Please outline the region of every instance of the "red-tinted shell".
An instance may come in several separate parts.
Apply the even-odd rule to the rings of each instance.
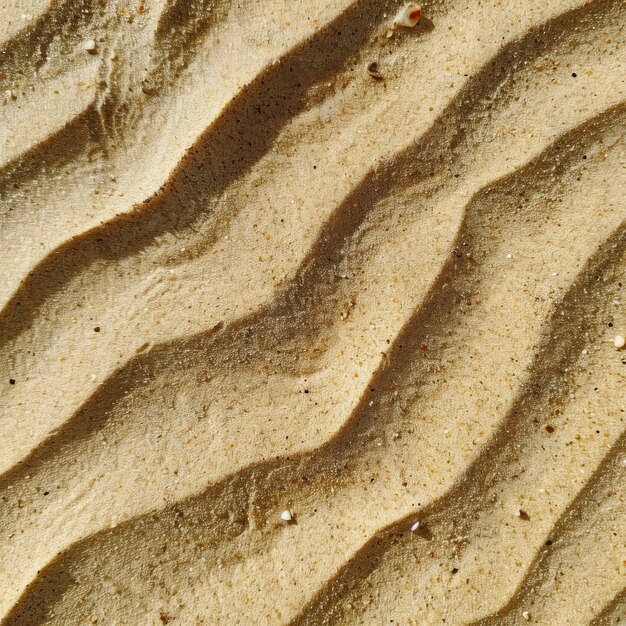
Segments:
[[[394,23],[397,25],[408,27],[414,27],[418,23],[421,16],[421,8],[414,4],[409,4],[402,8],[395,18]]]

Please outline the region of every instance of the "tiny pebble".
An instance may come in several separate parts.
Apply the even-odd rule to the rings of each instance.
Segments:
[[[511,255],[510,253],[506,255],[506,259],[511,259],[512,257],[512,253]]]
[[[522,614],[523,619],[526,621],[530,621],[530,619],[531,617],[529,612],[527,611],[523,611]]]
[[[411,532],[415,532],[418,530],[420,526],[420,522],[418,521],[417,521],[410,527]]]
[[[90,53],[91,53],[95,52],[96,48],[96,42],[94,39],[90,39],[85,42],[84,46],[86,51]]]
[[[283,521],[288,522],[292,521],[293,517],[291,512],[288,510],[284,510],[280,515],[280,519]]]
[[[614,339],[614,346],[619,349],[623,347],[626,343],[626,339],[621,335],[616,335]]]

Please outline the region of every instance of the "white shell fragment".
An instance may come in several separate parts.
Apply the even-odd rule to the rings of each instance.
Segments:
[[[626,339],[621,335],[616,335],[614,339],[614,346],[619,349],[625,346],[626,344]]]
[[[93,53],[96,49],[96,42],[94,39],[90,39],[85,42],[84,46],[86,51],[90,53]]]
[[[395,25],[413,28],[419,21],[421,16],[421,7],[415,4],[409,4],[404,6],[397,15],[394,20]]]
[[[411,532],[415,532],[418,530],[420,526],[420,522],[418,521],[417,521],[410,527]]]
[[[530,621],[530,613],[527,611],[523,611],[522,614],[523,619],[526,621]]]
[[[291,512],[288,510],[284,510],[280,515],[280,519],[283,521],[288,522],[292,521],[293,517]]]

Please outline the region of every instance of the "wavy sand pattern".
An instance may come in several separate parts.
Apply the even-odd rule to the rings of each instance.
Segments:
[[[401,3],[390,0],[243,0],[16,0],[0,9],[0,177],[0,344],[2,351],[0,391],[0,617],[2,625],[67,624],[621,624],[626,619],[625,352],[614,347],[614,336],[626,334],[626,6],[618,0],[428,1],[415,29],[391,28]],[[291,524],[279,519],[286,508],[295,516]],[[382,80],[367,70],[376,61]]]

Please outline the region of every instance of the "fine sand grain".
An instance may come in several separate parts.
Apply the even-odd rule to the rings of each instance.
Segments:
[[[0,562],[0,622],[3,626],[213,624],[611,625],[626,624],[626,352],[618,337],[626,335],[626,6],[622,0],[427,0],[413,29],[393,25],[405,2],[377,0],[0,0]]]

